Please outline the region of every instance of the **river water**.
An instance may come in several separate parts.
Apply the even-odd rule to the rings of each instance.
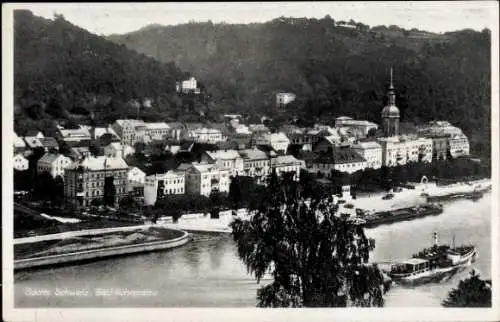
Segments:
[[[174,250],[104,260],[83,264],[15,273],[15,307],[229,307],[256,307],[256,291],[260,287],[248,273],[243,263],[237,258],[235,246],[229,236],[202,236],[197,240]],[[367,235],[376,239],[376,247],[370,258],[374,261],[380,262],[407,258],[420,249],[432,245],[432,233],[437,230],[441,242],[451,243],[454,234],[457,243],[474,243],[479,251],[479,258],[474,264],[446,281],[412,288],[395,286],[386,294],[386,307],[417,306],[439,306],[451,288],[457,287],[459,280],[467,277],[471,269],[475,269],[485,278],[491,278],[491,224],[491,193],[477,201],[457,200],[444,203],[444,212],[440,215],[368,229]]]

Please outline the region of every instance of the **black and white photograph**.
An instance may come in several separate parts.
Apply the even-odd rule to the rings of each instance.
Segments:
[[[71,321],[81,313],[94,322],[119,320],[116,309],[128,309],[119,319],[174,320],[177,313],[187,321],[216,321],[240,319],[322,320],[499,321],[499,218],[498,1],[310,2],[14,3],[2,5],[2,120],[3,318],[7,321]],[[105,315],[89,316],[94,309],[105,309]],[[189,312],[206,312],[188,318]]]

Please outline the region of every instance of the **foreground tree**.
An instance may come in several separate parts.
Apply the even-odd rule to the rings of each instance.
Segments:
[[[479,274],[472,270],[470,277],[460,282],[457,288],[450,291],[447,298],[443,301],[442,305],[446,307],[491,307],[492,304],[491,283],[479,278]]]
[[[273,278],[273,282],[259,289],[257,293],[258,307],[336,307],[357,306],[361,307],[384,306],[383,294],[386,290],[382,273],[377,266],[368,264],[369,252],[374,246],[374,242],[365,236],[363,228],[338,217],[337,208],[330,198],[312,194],[310,199],[301,184],[278,181],[275,175],[271,175],[267,191],[263,194],[259,203],[251,212],[250,220],[236,219],[231,223],[239,257],[259,282],[265,274],[269,273]]]

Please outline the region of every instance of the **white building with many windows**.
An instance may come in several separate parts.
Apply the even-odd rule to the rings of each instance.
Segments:
[[[191,194],[209,196],[212,191],[229,192],[230,174],[228,170],[220,170],[215,164],[207,163],[192,163],[185,170],[186,193]]]
[[[352,146],[352,149],[362,156],[366,161],[366,165],[368,168],[377,169],[382,166],[382,147],[377,142],[371,141],[366,142],[359,142]]]
[[[336,170],[342,172],[352,173],[366,168],[366,160],[360,154],[350,147],[336,147],[332,154],[324,154],[314,161],[312,167],[310,171],[314,173],[320,172],[326,175],[330,174],[331,170]]]
[[[157,200],[167,195],[178,194],[185,194],[185,172],[175,170],[171,170],[165,173],[150,175],[145,177],[144,192],[144,203],[146,206],[155,204]]]
[[[72,165],[72,161],[69,157],[59,154],[46,153],[37,163],[37,168],[38,174],[44,172],[48,172],[54,178],[58,176],[64,177],[65,173],[65,169],[66,169]]]
[[[104,152],[104,155],[108,157],[119,157],[126,158],[127,156],[135,153],[135,149],[130,146],[126,145],[123,145],[119,142],[113,142],[103,148]]]
[[[132,190],[130,188],[137,185],[144,185],[145,181],[146,175],[143,171],[136,167],[131,167],[127,173],[127,177],[128,191]]]
[[[88,129],[89,128],[83,127],[85,126],[80,126],[76,129],[65,129],[65,128],[61,126],[57,126],[59,130],[59,135],[60,139],[70,145],[75,144],[82,141],[90,141],[91,139],[91,135]]]
[[[215,151],[207,151],[202,155],[201,162],[214,163],[221,170],[229,171],[230,175],[234,176],[242,174],[244,169],[244,163],[242,158],[239,153],[235,150],[219,150]]]
[[[277,156],[271,159],[270,163],[272,170],[275,170],[278,177],[282,176],[285,173],[293,173],[293,179],[298,181],[300,177],[300,171],[303,167],[305,170],[305,161],[297,159],[291,155],[284,155],[282,156]]]
[[[21,154],[19,153],[15,155],[13,159],[13,168],[16,170],[20,171],[24,171],[29,169],[29,161]]]
[[[469,155],[470,151],[469,141],[466,135],[457,135],[459,134],[452,136],[449,139],[449,145],[450,153],[451,157],[456,158],[456,157],[465,156]]]
[[[257,183],[261,184],[265,182],[267,177],[270,173],[271,167],[271,163],[270,159],[266,153],[256,148],[248,149],[240,150],[239,153],[243,160],[243,175],[255,178]]]
[[[199,143],[207,143],[214,144],[225,141],[224,137],[221,131],[217,129],[213,129],[204,127],[203,128],[199,128],[189,131],[188,136],[190,138],[196,142]]]

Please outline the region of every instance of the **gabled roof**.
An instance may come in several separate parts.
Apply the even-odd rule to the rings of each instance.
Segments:
[[[25,136],[24,139],[27,145],[32,148],[39,147],[43,147],[43,145],[40,139],[34,136]]]
[[[41,142],[44,147],[59,147],[59,145],[56,139],[52,137],[47,137],[40,139]]]
[[[223,160],[240,158],[240,157],[239,153],[235,150],[219,150],[215,151],[206,151],[206,154],[211,158],[215,160],[218,159],[223,159]]]
[[[334,147],[333,153],[326,153],[320,156],[314,163],[335,164],[355,163],[360,162],[366,162],[366,159],[365,159],[353,149],[349,147]]]
[[[39,159],[38,163],[47,163],[51,164],[58,159],[62,157],[65,157],[61,154],[46,153]]]
[[[95,171],[101,170],[122,169],[128,169],[127,163],[120,157],[113,157],[100,156],[96,157],[88,157],[80,162],[75,164],[74,167],[82,166],[84,168]]]
[[[305,161],[297,159],[291,155],[281,155],[283,156],[278,156],[272,159],[271,160],[271,165],[273,166],[277,166],[290,164],[294,164],[294,165],[298,164],[303,165]]]
[[[269,159],[267,153],[256,148],[252,149],[246,149],[239,151],[240,156],[245,160],[258,160]]]
[[[372,149],[381,148],[380,144],[374,141],[367,141],[363,142],[359,142],[351,147],[353,147],[355,149]]]

